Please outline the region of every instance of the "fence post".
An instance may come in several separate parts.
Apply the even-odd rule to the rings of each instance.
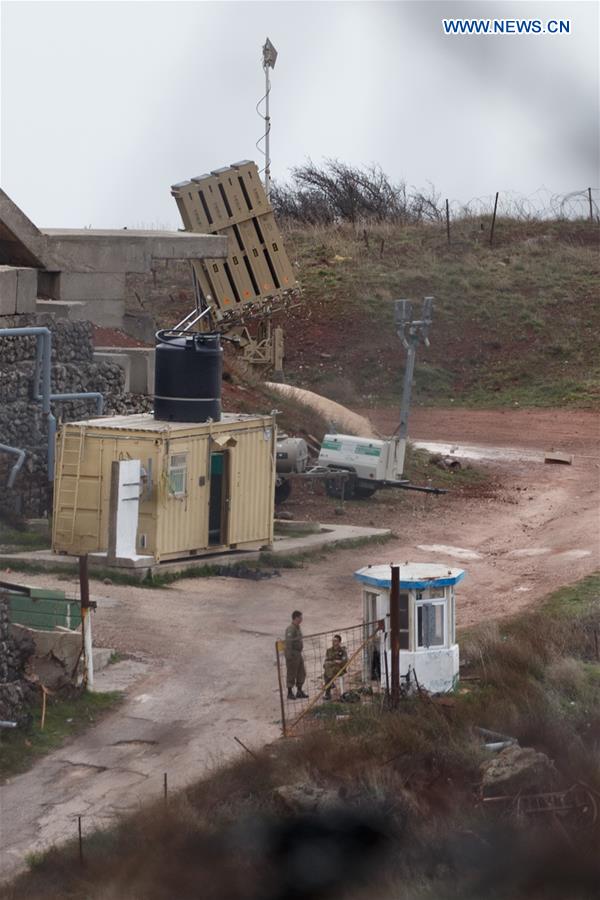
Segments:
[[[83,853],[82,830],[82,817],[78,815],[78,835],[79,857],[79,861],[80,865],[83,865]]]
[[[446,220],[447,242],[449,246],[451,241],[450,236],[450,220],[449,205],[449,201],[447,198],[445,202],[446,210]]]
[[[400,592],[399,566],[391,565],[390,615],[391,668],[391,694],[392,708],[396,709],[399,703],[400,695]]]
[[[493,246],[494,233],[496,218],[497,208],[498,202],[499,192],[496,192],[495,199],[493,215],[490,234],[490,247]]]
[[[588,186],[589,213],[590,211],[590,220],[593,224],[594,219],[593,212],[592,189],[592,188]]]
[[[82,624],[83,658],[84,656],[84,685],[87,690],[93,690],[93,655],[92,646],[91,613],[93,605],[90,601],[89,594],[88,554],[79,556],[79,571],[80,597]]]
[[[286,729],[285,706],[284,702],[280,655],[279,654],[279,641],[275,641],[276,658],[278,679],[280,698],[282,721],[282,731],[283,737],[287,737]]]

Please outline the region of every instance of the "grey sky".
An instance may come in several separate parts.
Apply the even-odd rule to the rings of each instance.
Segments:
[[[263,92],[261,46],[267,33],[279,51],[271,95],[273,176],[279,179],[307,158],[336,157],[351,163],[379,163],[390,176],[420,187],[431,181],[444,195],[460,201],[506,189],[530,194],[542,185],[561,193],[598,185],[598,5],[594,2],[320,2],[1,2],[1,185],[39,226],[76,227],[181,226],[169,185],[244,158],[260,160],[254,146],[263,126],[254,109]],[[441,19],[455,17],[571,19],[571,35],[443,36]]]

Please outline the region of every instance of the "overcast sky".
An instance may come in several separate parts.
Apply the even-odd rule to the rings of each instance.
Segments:
[[[599,185],[598,6],[595,2],[452,2],[145,2],[32,2],[5,0],[1,3],[1,187],[41,227],[181,227],[169,185],[242,159],[260,159],[254,145],[263,129],[254,107],[264,92],[261,47],[267,34],[280,52],[272,78],[272,173],[282,181],[292,166],[333,156],[350,163],[379,163],[390,176],[420,187],[431,181],[444,196],[463,201],[504,189],[530,194],[543,185],[557,194]],[[443,36],[441,19],[451,17],[570,19],[570,35]]]

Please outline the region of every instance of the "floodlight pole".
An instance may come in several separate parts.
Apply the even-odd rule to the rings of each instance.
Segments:
[[[412,304],[407,300],[396,301],[395,310],[395,321],[398,334],[407,352],[406,364],[404,373],[398,438],[405,441],[408,436],[408,421],[417,348],[420,342],[429,347],[428,333],[431,322],[433,303],[433,297],[424,297],[423,305],[420,319],[413,319]]]

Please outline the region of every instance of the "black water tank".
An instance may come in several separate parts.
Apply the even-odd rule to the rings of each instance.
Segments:
[[[219,421],[221,417],[221,393],[223,354],[218,333],[186,333],[166,330],[156,333],[155,387],[154,392],[154,418],[163,421],[196,422]]]

